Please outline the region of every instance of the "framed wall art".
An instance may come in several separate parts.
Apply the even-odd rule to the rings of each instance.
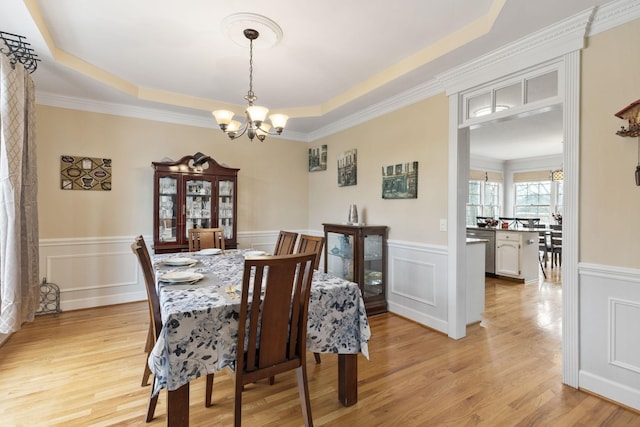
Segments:
[[[337,160],[338,182],[339,187],[350,186],[357,185],[357,149],[353,149],[344,152],[339,155]]]
[[[417,198],[418,180],[418,161],[404,163],[387,166],[382,166],[382,199],[413,199]]]
[[[322,145],[322,146],[309,149],[309,172],[322,171],[327,170],[327,145]]]
[[[61,190],[86,190],[111,191],[111,159],[86,157],[87,156],[77,156],[61,155],[60,168]]]

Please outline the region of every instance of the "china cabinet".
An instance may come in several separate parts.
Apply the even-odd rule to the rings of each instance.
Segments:
[[[186,156],[176,162],[151,162],[154,169],[154,249],[156,253],[188,251],[188,230],[192,228],[224,228],[225,248],[236,248],[237,219],[237,174],[239,169],[222,166],[208,156],[197,153],[192,156]]]
[[[354,282],[359,285],[365,304],[366,311],[369,315],[387,312],[386,291],[386,248],[387,226],[367,226],[336,224],[323,224],[326,242],[325,247],[325,272]]]

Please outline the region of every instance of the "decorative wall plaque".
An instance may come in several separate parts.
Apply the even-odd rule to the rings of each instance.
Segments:
[[[61,186],[61,190],[86,190],[111,191],[111,159],[84,157],[86,156],[76,156],[62,155],[60,164]]]

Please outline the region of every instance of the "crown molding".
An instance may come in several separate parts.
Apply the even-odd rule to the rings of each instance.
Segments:
[[[618,0],[598,7],[588,32],[588,36],[592,36],[615,27],[640,18],[640,0]]]
[[[444,91],[444,89],[440,82],[432,80],[414,87],[410,89],[378,103],[372,105],[360,111],[340,119],[315,131],[309,133],[308,138],[310,143],[330,135],[347,129],[384,115],[428,98]]]
[[[582,12],[500,48],[469,62],[445,72],[437,76],[446,90],[447,95],[453,94],[521,70],[543,63],[584,47],[587,28],[593,15],[594,7]]]
[[[371,120],[445,91],[448,95],[558,57],[584,47],[585,38],[640,18],[640,0],[617,0],[602,6],[591,8],[476,59],[439,75],[433,80],[424,83],[350,115],[310,133],[287,131],[286,136],[273,137],[304,142],[312,142]],[[218,129],[210,118],[193,114],[170,112],[158,109],[98,101],[58,95],[49,93],[36,92],[37,104],[108,114],[207,128]]]
[[[217,128],[214,120],[192,114],[171,112],[165,110],[121,104],[76,97],[65,96],[44,92],[40,92],[36,91],[36,103],[43,105],[99,113],[130,117],[149,120],[188,125],[192,126],[208,128]]]
[[[213,119],[193,114],[170,112],[165,110],[146,107],[139,107],[125,104],[113,103],[82,98],[65,96],[44,92],[40,92],[36,91],[36,104],[105,114],[121,116],[197,127],[215,129],[220,129]],[[269,138],[285,139],[298,141],[307,142],[308,138],[306,134],[299,132],[287,132],[286,136],[270,135]]]

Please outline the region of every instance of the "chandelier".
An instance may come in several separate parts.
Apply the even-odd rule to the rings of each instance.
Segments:
[[[245,111],[246,121],[243,125],[239,121],[233,120],[234,112],[227,110],[217,110],[212,113],[221,130],[227,134],[231,140],[236,139],[246,133],[249,139],[252,140],[256,137],[263,142],[267,135],[281,135],[289,116],[282,114],[273,114],[269,116],[271,124],[265,121],[269,109],[253,104],[257,99],[253,91],[253,41],[259,37],[259,32],[253,29],[245,29],[243,33],[245,37],[249,40],[249,89],[244,98],[249,103]]]

